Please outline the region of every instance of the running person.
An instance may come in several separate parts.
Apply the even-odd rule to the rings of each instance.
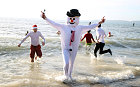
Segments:
[[[86,39],[86,49],[87,51],[87,47],[88,47],[92,45],[92,41],[95,42],[95,41],[91,33],[90,34],[91,30],[87,31],[87,35],[86,33],[83,38],[81,40],[82,42],[85,37]],[[91,22],[89,22],[89,25],[91,25]],[[88,49],[89,51],[90,49],[91,48]]]
[[[91,30],[89,30],[84,36],[81,40],[82,42],[85,37],[86,39],[86,46],[89,45],[89,46],[92,45],[92,42],[96,42],[95,41],[91,33],[90,34]]]
[[[104,31],[101,27],[101,23],[96,30],[96,35],[97,39],[96,37],[97,41],[97,42],[95,46],[94,52],[94,56],[97,57],[97,51],[100,50],[99,53],[100,54],[108,53],[109,52],[112,56],[112,53],[110,49],[106,50],[103,50],[103,49],[105,45],[104,37],[106,37],[106,35]]]
[[[26,37],[22,40],[18,46],[19,48],[23,42],[30,36],[31,38],[31,45],[30,49],[31,51],[30,52],[31,62],[34,62],[34,58],[35,54],[35,52],[40,59],[42,56],[41,47],[39,43],[39,35],[44,41],[44,42],[42,42],[43,47],[45,44],[45,38],[43,36],[40,31],[37,31],[37,25],[33,25],[33,32],[28,33]]]
[[[61,33],[61,45],[63,58],[64,62],[64,66],[63,68],[64,72],[65,80],[69,79],[72,80],[72,72],[74,64],[74,63],[78,49],[80,41],[80,38],[84,32],[88,31],[95,28],[96,27],[100,24],[104,23],[105,21],[104,16],[103,19],[101,21],[96,24],[93,24],[88,26],[78,25],[79,23],[79,19],[81,15],[77,9],[72,9],[65,14],[69,17],[67,18],[67,22],[66,26],[65,24],[60,24],[53,21],[46,17],[45,13],[43,11],[42,14],[42,18],[49,24],[53,27],[57,29],[57,31],[60,31]]]

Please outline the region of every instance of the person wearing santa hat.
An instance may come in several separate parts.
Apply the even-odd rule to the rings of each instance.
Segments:
[[[44,41],[44,42],[42,42],[43,47],[45,44],[45,38],[43,36],[40,31],[37,31],[37,25],[33,25],[33,32],[28,33],[24,39],[22,40],[18,46],[19,48],[23,42],[29,37],[31,37],[31,44],[30,49],[31,51],[30,52],[31,62],[34,62],[34,58],[35,54],[35,52],[40,59],[42,57],[42,53],[41,48],[39,41],[39,37],[41,37]],[[36,58],[37,58],[37,57],[36,56]]]
[[[45,13],[41,11],[42,12],[41,17],[49,24],[53,27],[57,29],[59,32],[60,30],[61,36],[61,42],[62,54],[64,62],[64,68],[63,66],[64,71],[64,75],[66,80],[68,79],[72,80],[72,72],[75,59],[79,45],[81,36],[82,36],[82,34],[90,30],[95,28],[96,27],[100,24],[104,23],[105,19],[103,18],[99,23],[95,24],[87,25],[89,26],[78,25],[79,23],[79,19],[81,15],[77,9],[72,9],[65,14],[68,16],[67,21],[67,25],[63,24],[60,24],[53,21],[46,17]]]
[[[113,36],[110,31],[108,34],[108,37],[112,37]]]

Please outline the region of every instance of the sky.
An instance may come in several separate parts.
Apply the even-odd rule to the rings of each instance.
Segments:
[[[66,14],[70,9],[78,9],[81,14],[80,20],[100,20],[104,15],[106,19],[111,20],[121,20],[132,21],[137,20],[135,21],[140,21],[140,0],[1,0],[0,5],[0,17],[5,17],[24,18],[40,18],[41,10],[47,9],[46,10],[46,16],[51,19],[60,20],[66,20],[67,17]]]

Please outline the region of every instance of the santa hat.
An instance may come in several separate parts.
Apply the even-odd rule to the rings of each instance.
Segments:
[[[35,29],[37,28],[37,25],[34,25],[32,26],[34,30]]]
[[[66,15],[69,17],[81,16],[81,15],[77,9],[71,9],[69,12],[68,10]]]

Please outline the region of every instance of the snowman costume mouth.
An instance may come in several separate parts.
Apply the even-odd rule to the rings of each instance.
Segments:
[[[74,23],[68,22],[71,24],[75,24],[75,21]]]

